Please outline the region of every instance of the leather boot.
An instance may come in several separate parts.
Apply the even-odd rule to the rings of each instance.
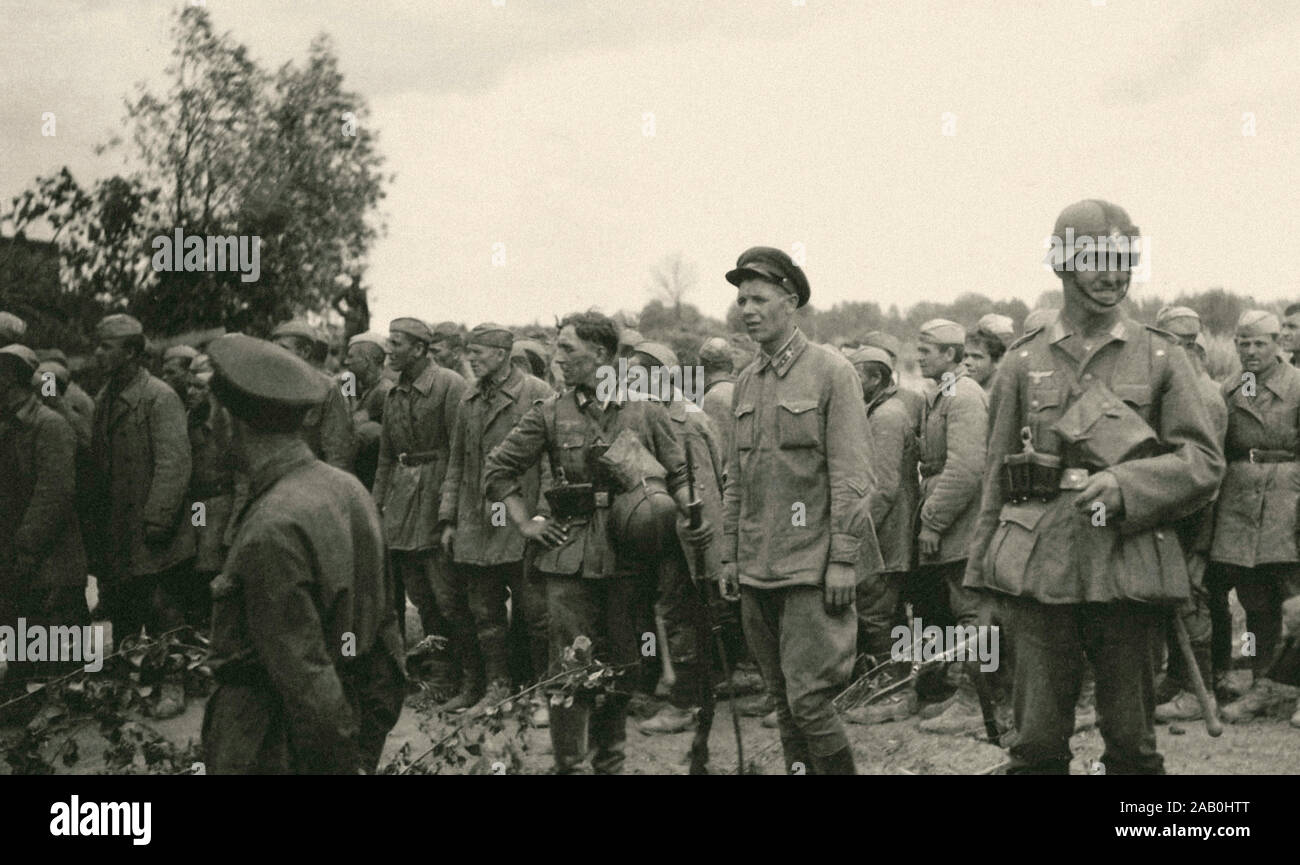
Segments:
[[[782,735],[781,742],[785,763],[785,774],[816,774],[813,760],[805,742],[801,736],[793,735],[788,737]],[[802,771],[798,770],[802,766]]]
[[[822,775],[857,775],[851,746],[846,746],[833,754],[825,757],[813,757],[816,770],[813,774]]]
[[[625,753],[627,729],[627,697],[606,695],[603,705],[593,708],[590,721],[590,733],[591,743],[596,750],[591,764],[596,774],[609,775],[620,774],[625,760]]]
[[[590,774],[590,770],[585,766],[588,752],[588,733],[591,709],[590,705],[584,701],[575,700],[572,706],[551,705],[549,729],[555,764],[554,771],[557,775],[580,774]]]

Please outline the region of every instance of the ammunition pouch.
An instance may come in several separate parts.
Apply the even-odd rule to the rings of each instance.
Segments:
[[[596,492],[593,484],[588,483],[557,485],[544,492],[553,518],[562,520],[591,517],[596,508]]]
[[[1063,470],[1060,457],[1040,452],[1027,452],[1004,456],[1001,479],[1005,502],[1019,503],[1034,499],[1048,501],[1055,496],[1060,488]]]

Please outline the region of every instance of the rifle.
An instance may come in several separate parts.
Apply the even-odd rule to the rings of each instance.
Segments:
[[[697,628],[698,651],[701,657],[700,688],[701,705],[697,720],[697,729],[690,748],[690,775],[707,775],[708,743],[716,709],[716,693],[713,681],[712,649],[716,647],[728,688],[728,697],[737,749],[737,774],[745,774],[744,753],[739,717],[735,703],[735,691],[725,645],[721,637],[721,629],[714,623],[711,604],[711,580],[707,579],[704,548],[694,546],[695,584],[701,602]],[[696,495],[694,468],[690,442],[684,442],[685,446],[689,499],[687,508],[689,525],[692,529],[698,529],[702,522],[702,502]]]

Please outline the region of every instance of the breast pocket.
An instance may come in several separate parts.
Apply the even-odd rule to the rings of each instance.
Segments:
[[[1032,429],[1034,444],[1036,448],[1054,453],[1057,449],[1056,434],[1050,430],[1051,425],[1063,414],[1064,390],[1058,386],[1043,386],[1031,386],[1028,391],[1026,405],[1028,411],[1027,420]]]
[[[565,474],[565,479],[570,483],[580,483],[586,481],[586,470],[584,446],[586,440],[581,436],[566,436],[559,442],[561,465]]]
[[[780,402],[778,410],[778,435],[779,447],[783,449],[796,448],[814,448],[821,445],[820,415],[817,411],[818,405],[817,401],[787,400]]]
[[[1113,392],[1139,414],[1149,423],[1151,422],[1153,397],[1152,389],[1149,385],[1136,383],[1117,383],[1112,386]]]
[[[738,450],[745,451],[753,448],[755,434],[754,425],[755,421],[754,408],[752,404],[737,406],[733,412],[735,420],[734,435]]]

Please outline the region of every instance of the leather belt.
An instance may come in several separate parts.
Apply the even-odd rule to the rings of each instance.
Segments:
[[[404,452],[398,455],[398,463],[404,466],[416,466],[426,464],[432,462],[444,453],[442,451],[433,450],[435,451],[427,451],[410,453]]]
[[[1278,449],[1265,449],[1251,448],[1243,454],[1239,453],[1229,460],[1233,462],[1244,462],[1257,464],[1266,463],[1284,463],[1297,461],[1297,457],[1294,451]]]

